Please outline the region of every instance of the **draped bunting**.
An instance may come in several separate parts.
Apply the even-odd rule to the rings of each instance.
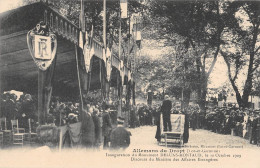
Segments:
[[[141,16],[139,12],[138,15],[137,13],[134,17],[133,15],[133,22],[134,22],[132,30],[133,30],[133,36],[139,49],[141,48],[141,42],[142,38],[141,33],[141,29],[142,23],[141,25],[142,20],[141,22]]]
[[[91,59],[94,54],[94,50],[93,46],[92,48],[90,48],[88,43],[85,43],[83,51],[84,59],[85,66],[86,72],[89,72],[90,68],[90,65]]]
[[[106,68],[107,80],[110,81],[111,74],[112,68],[112,55],[109,48],[107,46],[106,53]]]
[[[56,55],[52,63],[48,69],[46,71],[38,70],[38,120],[40,125],[41,125],[45,124],[50,102],[52,93],[53,80],[55,67],[56,63],[57,56]]]

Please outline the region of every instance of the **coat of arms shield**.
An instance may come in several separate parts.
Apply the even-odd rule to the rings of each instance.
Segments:
[[[40,22],[34,29],[30,30],[27,34],[27,42],[30,53],[34,61],[38,68],[44,71],[48,69],[55,57],[57,49],[57,40],[56,35],[49,30],[47,26]]]

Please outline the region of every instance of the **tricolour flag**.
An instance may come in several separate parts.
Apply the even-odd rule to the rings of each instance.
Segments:
[[[120,0],[121,15],[121,18],[126,18],[129,16],[127,15],[128,9],[127,0]]]

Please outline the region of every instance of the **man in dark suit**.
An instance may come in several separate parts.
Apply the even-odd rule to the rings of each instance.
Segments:
[[[95,126],[92,118],[93,108],[89,108],[88,111],[86,110],[83,111],[82,116],[82,124],[81,128],[82,136],[82,145],[86,147],[87,148],[92,148],[94,144],[95,138]]]
[[[163,115],[163,126],[164,131],[172,131],[171,121],[170,117],[172,105],[172,103],[169,99],[169,96],[167,95],[165,95],[165,98],[163,102],[161,107],[161,111]]]
[[[131,133],[124,128],[123,126],[123,122],[118,122],[118,127],[114,128],[111,133],[110,140],[111,138],[111,142],[110,149],[119,149],[121,148],[126,149],[130,144],[130,139]]]
[[[96,148],[100,148],[99,147],[101,143],[101,124],[99,116],[99,111],[98,109],[94,109],[94,111],[92,117],[95,128],[95,140],[94,145]]]
[[[104,137],[104,141],[103,148],[105,149],[109,147],[110,138],[110,134],[112,129],[111,119],[109,113],[110,109],[111,108],[107,105],[104,106],[104,111],[102,115],[102,122],[103,120],[102,127],[102,134]]]

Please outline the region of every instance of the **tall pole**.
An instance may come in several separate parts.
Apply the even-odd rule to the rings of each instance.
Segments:
[[[106,49],[106,0],[103,0],[103,40],[105,51]]]
[[[135,29],[135,35],[134,44],[136,44],[137,32],[137,18],[135,18],[135,26],[136,24]],[[136,57],[137,47],[135,47],[134,56],[134,72],[136,69]]]
[[[121,56],[121,36],[122,38],[121,31],[121,11],[120,9],[119,16],[119,25],[120,23],[119,28],[119,51],[118,56],[120,61],[122,59]],[[119,92],[120,90],[119,97],[118,111],[118,113],[119,111],[118,116],[122,117],[122,90],[123,82],[121,87],[121,85],[117,87],[120,87]],[[124,76],[121,76],[122,79]],[[120,64],[121,66],[121,61]]]
[[[182,92],[182,98],[181,105],[181,109],[184,110],[184,96],[185,82],[186,69],[184,56],[183,55],[183,59],[184,71],[183,79]]]
[[[128,18],[129,16],[128,22],[129,20],[128,29],[129,34],[128,39],[128,55],[127,62],[128,68],[129,66],[130,60],[129,62],[130,58],[130,42],[131,32],[130,28],[131,20],[130,14],[128,12]]]
[[[84,109],[83,104],[83,96],[81,86],[81,81],[80,76],[79,72],[80,74],[79,69],[79,65],[78,54],[78,50],[76,44],[75,47],[75,54],[76,60],[77,72],[78,82],[80,95],[81,107],[82,111]]]
[[[83,34],[85,31],[85,19],[84,12],[85,14],[84,9],[84,0],[81,0],[81,27]],[[83,35],[83,37],[84,37],[84,36]]]
[[[122,36],[121,32],[122,34],[121,29],[121,12],[120,10],[120,14],[119,18],[120,16],[119,21],[120,22],[119,29],[119,50],[118,57],[119,55],[119,60],[121,60],[121,40]]]

